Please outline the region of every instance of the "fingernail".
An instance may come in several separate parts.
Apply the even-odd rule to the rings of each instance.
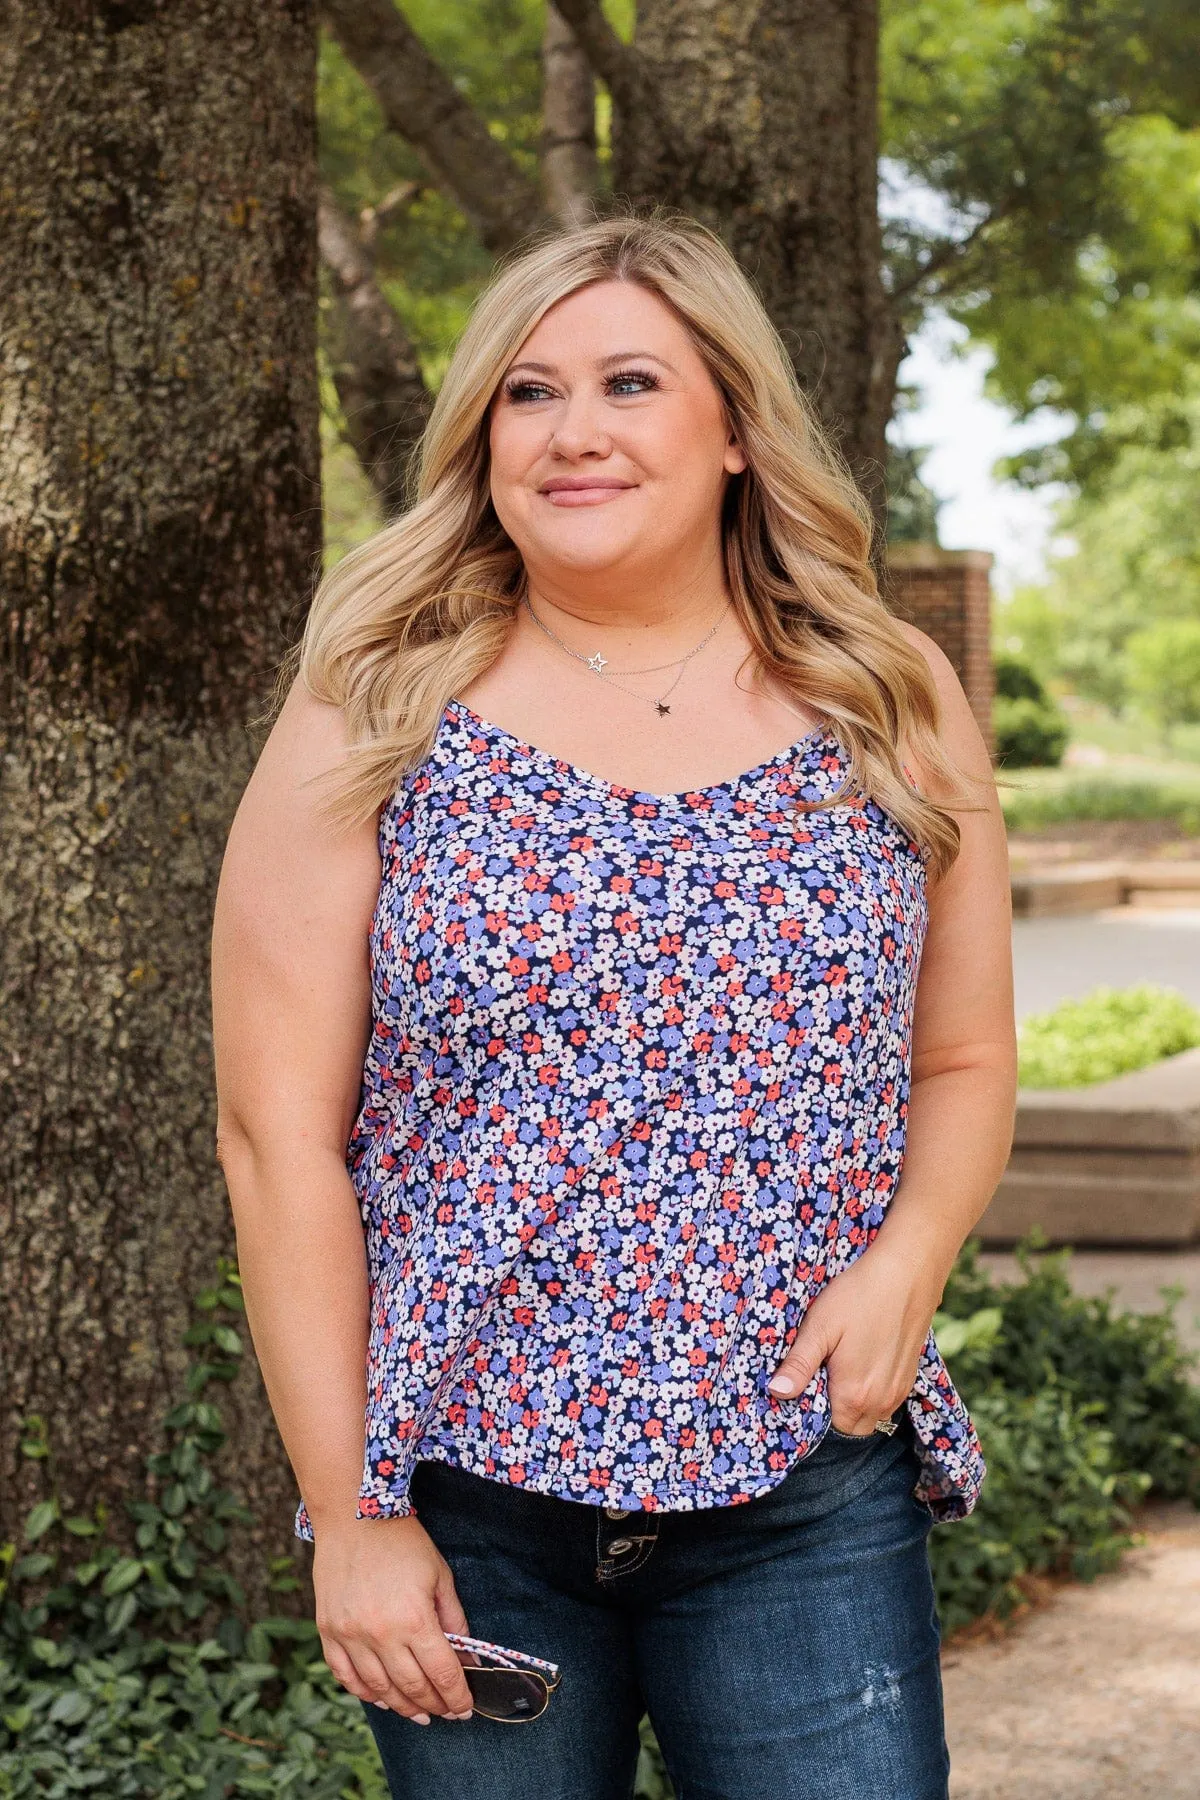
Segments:
[[[794,1391],[795,1383],[789,1375],[779,1374],[772,1377],[767,1384],[770,1391],[781,1394],[790,1394]]]
[[[390,1710],[386,1703],[376,1700],[372,1700],[371,1704],[382,1710]]]
[[[466,1720],[473,1717],[473,1710],[470,1710],[449,1715],[453,1718],[459,1720]]]
[[[416,1723],[423,1725],[427,1725],[431,1722],[429,1714],[422,1713],[411,1716]]]

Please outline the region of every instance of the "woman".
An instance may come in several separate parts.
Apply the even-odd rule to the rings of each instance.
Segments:
[[[219,1133],[254,1344],[303,1497],[296,1530],[313,1541],[318,1622],[329,1667],[365,1707],[395,1796],[608,1800],[631,1793],[640,1715],[648,1708],[677,1790],[689,1800],[945,1796],[947,1768],[927,1534],[972,1509],[985,1471],[977,1436],[929,1332],[947,1275],[1007,1161],[1015,1095],[1007,861],[988,755],[953,670],[932,641],[884,610],[869,567],[870,515],[800,398],[787,356],[751,287],[717,239],[686,219],[612,219],[536,243],[504,268],[479,302],[448,370],[424,439],[414,507],[340,562],[319,587],[285,700],[238,812],[222,876],[213,943]],[[469,1633],[559,1665],[562,1681],[542,1715],[515,1732],[477,1710],[449,1634]]]

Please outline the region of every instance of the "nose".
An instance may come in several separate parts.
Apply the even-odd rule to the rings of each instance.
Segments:
[[[548,447],[551,453],[573,460],[590,455],[604,457],[611,453],[612,445],[603,414],[603,402],[600,397],[584,391],[579,391],[565,399],[555,418]]]

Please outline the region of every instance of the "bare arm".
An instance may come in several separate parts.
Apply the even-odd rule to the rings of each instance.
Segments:
[[[1011,1149],[1017,1083],[1011,947],[1011,908],[1005,830],[986,747],[952,665],[930,638],[905,626],[929,661],[942,703],[942,742],[953,760],[971,777],[969,803],[984,810],[956,812],[961,834],[961,850],[948,876],[929,885],[929,922],[918,979],[905,1152],[901,1177],[870,1247],[816,1296],[777,1372],[794,1385],[778,1392],[801,1392],[828,1359],[831,1414],[837,1430],[867,1432],[911,1393],[921,1350],[957,1254],[994,1193]]]
[[[337,832],[320,821],[311,777],[339,762],[346,749],[343,715],[293,686],[240,803],[227,846],[215,909],[212,954],[219,1155],[231,1198],[248,1322],[274,1414],[313,1524],[318,1622],[333,1672],[362,1699],[379,1698],[411,1716],[470,1709],[470,1694],[442,1629],[466,1629],[449,1572],[415,1518],[358,1521],[355,1516],[364,1455],[368,1290],[363,1228],[344,1156],[357,1109],[371,1018],[368,932],[380,880],[376,818]]]
[[[958,812],[962,849],[947,876],[929,888],[929,922],[917,988],[906,1148],[901,1179],[877,1238],[928,1270],[939,1297],[962,1244],[986,1208],[1003,1173],[1011,1149],[1017,1089],[1017,1053],[1013,992],[1011,899],[1006,834],[987,749],[951,663],[931,640],[909,627],[929,660],[943,704],[943,744],[972,781],[972,804],[986,807],[984,812]]]

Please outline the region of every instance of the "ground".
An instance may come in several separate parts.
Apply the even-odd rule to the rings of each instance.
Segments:
[[[1143,1507],[1137,1518],[1146,1542],[1126,1554],[1122,1567],[1089,1583],[1059,1587],[1046,1605],[1035,1605],[999,1635],[957,1633],[943,1648],[948,1740],[952,1758],[951,1800],[1179,1800],[1195,1800],[1200,1790],[1200,1511],[1183,1502]]]

